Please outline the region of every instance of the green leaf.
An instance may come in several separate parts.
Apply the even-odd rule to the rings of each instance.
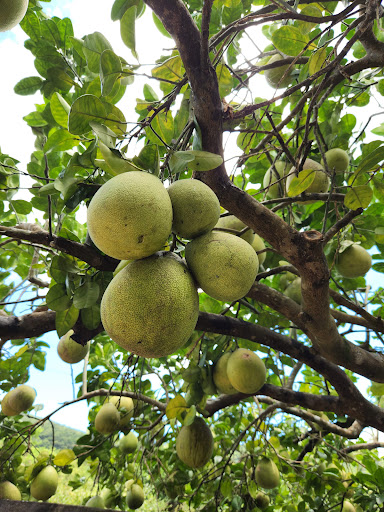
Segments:
[[[170,111],[167,113],[161,112],[152,120],[151,125],[152,129],[149,127],[146,128],[146,134],[148,139],[155,144],[163,146],[172,142],[174,131],[174,123],[172,115]]]
[[[91,281],[87,281],[75,290],[73,299],[73,303],[75,307],[79,309],[88,308],[92,306],[97,302],[99,295],[99,287],[97,283]]]
[[[184,397],[178,394],[175,398],[171,399],[167,405],[166,410],[166,415],[168,419],[172,419],[178,417],[181,413],[186,412],[187,408],[187,404]]]
[[[54,458],[53,463],[58,466],[61,467],[65,466],[72,463],[76,458],[76,456],[73,450],[69,449],[63,449],[58,452]]]
[[[88,329],[93,330],[91,329],[96,329],[99,325],[101,321],[100,312],[100,306],[96,304],[92,306],[81,310],[81,319],[84,326]]]
[[[136,52],[135,39],[135,24],[137,12],[137,6],[132,6],[126,10],[120,22],[120,31],[121,37],[124,43],[131,51],[133,56],[138,60],[138,56]]]
[[[196,416],[196,409],[195,405],[192,405],[189,409],[185,415],[184,414],[182,411],[181,416],[179,413],[178,417],[179,419],[182,418],[182,422],[183,426],[188,426],[192,424]]]
[[[311,185],[315,178],[316,171],[310,169],[302,170],[299,175],[294,177],[291,182],[288,191],[288,196],[291,197],[298,195],[305,191]]]
[[[32,212],[32,206],[30,202],[23,200],[12,200],[11,203],[13,207],[17,213],[26,215]]]
[[[172,154],[172,155],[169,160],[169,165],[172,173],[178,173],[182,172],[187,169],[186,168],[189,162],[190,162],[194,160],[194,156],[185,151],[177,151]]]
[[[71,76],[65,71],[59,67],[55,66],[50,68],[47,73],[48,78],[53,85],[65,93],[68,92],[75,83]]]
[[[43,81],[40,77],[36,76],[31,76],[33,77],[28,77],[21,80],[15,85],[14,90],[15,93],[24,96],[33,94],[39,90],[40,90]]]
[[[70,308],[63,311],[58,311],[56,314],[55,324],[57,332],[59,337],[63,336],[73,327],[77,320],[79,315],[79,310],[72,305]]]
[[[152,10],[152,15],[154,23],[156,27],[164,37],[173,38],[165,28],[163,24],[153,11]]]
[[[148,84],[145,84],[143,87],[144,99],[149,102],[155,102],[159,101],[159,99],[156,93],[152,87]]]
[[[23,19],[20,23],[20,26],[24,31],[32,40],[37,41],[40,39],[41,35],[40,21],[35,13],[30,9],[29,9]]]
[[[312,17],[315,17],[322,18],[322,13],[319,8],[313,5],[306,5],[300,12],[300,14]],[[294,23],[300,31],[305,34],[309,33],[315,26],[316,28],[316,23],[312,23],[307,21],[302,20],[298,20]]]
[[[66,129],[68,125],[68,117],[70,110],[70,105],[66,101],[59,92],[54,92],[51,98],[50,105],[51,112],[53,117],[58,124]]]
[[[61,47],[62,45],[61,35],[58,27],[53,19],[45,19],[41,21],[41,32],[42,38],[49,42],[54,46]]]
[[[49,308],[55,311],[63,311],[68,309],[71,305],[71,301],[66,292],[65,286],[61,284],[56,284],[50,288],[46,296],[46,303]]]
[[[222,98],[230,94],[234,85],[234,81],[232,75],[228,69],[225,65],[221,63],[216,68],[216,72],[219,84],[219,93],[221,98]]]
[[[79,144],[79,140],[66,130],[64,129],[60,129],[50,134],[44,146],[44,152],[48,153],[53,150],[56,152],[66,151],[71,149],[75,146]]]
[[[142,169],[150,171],[153,174],[157,176],[160,174],[160,160],[159,149],[156,144],[146,144],[140,152],[138,156],[133,158],[133,163]]]
[[[23,117],[23,120],[25,120],[29,126],[34,127],[42,127],[47,125],[48,123],[43,117],[41,113],[39,112],[33,112]]]
[[[223,162],[223,158],[219,155],[207,151],[191,150],[185,151],[194,156],[194,160],[189,163],[189,168],[194,171],[208,171],[216,168],[220,166]]]
[[[145,9],[145,5],[143,0],[115,0],[115,1],[112,7],[111,14],[111,19],[114,21],[120,20],[124,14],[127,9],[133,6],[137,6],[137,17],[140,17],[143,13]]]
[[[326,60],[327,56],[326,48],[324,47],[323,47],[312,53],[309,59],[308,66],[310,76],[316,73],[320,70],[321,70]]]
[[[350,188],[344,198],[344,205],[351,210],[355,210],[359,208],[364,208],[368,207],[372,199],[373,195],[373,191],[369,185],[361,185]]]
[[[84,38],[83,48],[82,49],[84,54],[87,61],[88,68],[94,73],[99,73],[100,69],[100,58],[103,51],[108,49],[112,51],[112,47],[107,39],[99,32],[95,32],[95,33],[88,35]]]
[[[297,28],[293,26],[287,25],[278,29],[273,33],[272,37],[272,41],[278,50],[287,55],[292,56],[297,56],[304,50],[307,45],[309,41],[308,37],[304,34]]]
[[[381,168],[384,158],[384,146],[380,146],[371,152],[361,160],[356,170],[355,171],[354,175],[358,175],[360,173],[367,172],[375,169],[380,166]]]
[[[384,245],[384,227],[376,227],[375,230],[375,242],[382,245],[383,243]]]
[[[102,94],[105,96],[111,93],[116,81],[121,77],[122,69],[121,61],[119,57],[111,50],[104,50],[101,55],[100,62],[100,76],[102,87]]]
[[[106,121],[107,113],[103,102],[95,96],[90,94],[86,94],[76,99],[72,105],[69,116],[68,127],[69,132],[80,135],[90,131],[89,121]]]
[[[56,283],[65,283],[68,273],[72,272],[75,273],[77,269],[75,265],[64,255],[58,255],[53,257],[51,262],[50,269],[50,274]]]

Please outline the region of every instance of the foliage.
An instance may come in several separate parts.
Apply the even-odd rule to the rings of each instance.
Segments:
[[[27,500],[31,481],[42,467],[52,463],[75,491],[84,485],[84,477],[74,467],[87,467],[89,477],[109,493],[109,506],[126,510],[127,480],[146,487],[172,511],[188,506],[200,511],[257,511],[256,465],[264,456],[273,461],[280,471],[280,486],[266,492],[271,499],[266,511],[340,511],[347,496],[358,510],[383,510],[384,466],[376,449],[383,446],[376,434],[384,431],[384,413],[380,399],[384,391],[383,323],[384,298],[379,279],[372,289],[365,277],[345,278],[336,269],[337,256],[356,242],[373,255],[373,269],[381,274],[384,242],[383,126],[364,114],[384,93],[384,60],[382,12],[378,2],[334,2],[223,0],[115,0],[110,11],[128,51],[119,56],[102,33],[75,34],[70,19],[48,18],[38,0],[31,0],[21,26],[28,38],[24,47],[34,55],[36,76],[23,78],[14,88],[17,95],[42,94],[36,109],[24,118],[35,136],[35,149],[25,171],[19,168],[17,155],[0,154],[1,297],[5,307],[0,318],[0,388],[4,393],[27,380],[30,366],[44,371],[48,345],[40,336],[54,329],[61,337],[73,328],[73,339],[82,344],[92,339],[85,371],[76,377],[80,399],[89,404],[89,430],[73,445],[69,439],[58,454],[40,449],[35,425],[26,414],[13,417],[0,416],[1,476],[16,483]],[[200,291],[200,318],[187,345],[168,357],[148,359],[138,357],[117,346],[105,333],[100,322],[100,301],[119,262],[96,250],[80,218],[97,189],[118,173],[137,169],[157,175],[166,185],[179,179],[199,178],[214,190],[223,208],[236,216],[266,241],[267,257],[246,297],[232,302],[219,301]],[[218,395],[212,380],[213,366],[224,353],[241,347],[258,353],[267,368],[267,383],[253,395]],[[150,7],[154,11],[152,28],[174,39],[156,62],[135,105],[136,118],[127,118],[123,107],[134,102],[129,89],[142,72],[135,42],[135,21]],[[122,394],[136,400],[131,426],[139,437],[139,450],[122,457],[118,441],[121,434],[101,435],[94,427],[95,416],[109,394]],[[204,416],[214,436],[213,458],[201,469],[193,470],[178,459],[174,443],[182,425],[191,425],[196,415]],[[265,172],[279,160],[289,163],[293,186],[285,190],[286,176],[279,177],[280,197],[268,199],[263,183]],[[313,169],[302,171],[307,158],[323,163],[330,185],[329,192],[305,192],[315,181]],[[323,160],[326,151],[341,147],[351,158],[346,173],[337,173]],[[251,57],[244,56],[248,32],[258,25],[268,45],[263,49],[254,44]],[[29,291],[30,311],[16,320],[8,304]],[[289,87],[268,88],[262,73],[282,67],[281,79]],[[297,274],[301,279],[301,298],[296,302],[283,292]],[[233,169],[223,149],[223,132],[240,154]],[[173,235],[167,248],[183,256],[186,241]],[[26,173],[31,181],[29,201],[16,195]],[[360,393],[360,376],[373,381],[365,394]],[[25,453],[33,460],[24,468]]]

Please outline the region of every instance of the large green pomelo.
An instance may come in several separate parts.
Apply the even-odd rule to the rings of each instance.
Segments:
[[[132,432],[129,432],[126,436],[122,437],[119,442],[119,447],[122,452],[126,454],[131,453],[132,453],[137,449],[138,445],[138,439],[136,435]]]
[[[234,301],[243,297],[247,294],[254,282],[259,268],[259,260],[252,246],[239,237],[223,232],[214,230],[195,239],[187,244],[185,251],[187,263],[198,283],[205,293],[218,300],[225,301]]]
[[[330,171],[334,171],[337,173],[341,173],[345,172],[348,168],[350,160],[349,156],[345,150],[338,148],[334,148],[327,151],[324,155]],[[323,158],[321,162],[323,166]]]
[[[281,66],[265,70],[264,74],[269,85],[274,88],[285,88],[291,83],[292,79],[291,75],[290,64]],[[283,60],[283,57],[279,54],[273,56],[268,60],[267,64],[271,64],[278,61]]]
[[[119,345],[131,352],[144,357],[161,357],[174,353],[186,343],[193,332],[198,318],[198,295],[195,283],[191,274],[186,266],[180,258],[172,253],[160,252],[148,258],[134,261],[129,264],[115,276],[106,289],[101,304],[101,317],[104,328],[110,337]]]
[[[204,466],[211,458],[213,451],[214,442],[212,434],[208,426],[201,417],[195,417],[193,423],[187,426],[181,428],[176,440],[176,451],[179,459],[191,468],[198,468]]]
[[[219,201],[215,193],[204,183],[195,179],[185,179],[177,181],[170,185],[168,191],[173,207],[173,220],[172,231],[183,238],[192,239],[212,229],[218,221],[220,216],[220,206]]]
[[[370,270],[372,263],[372,259],[369,253],[364,248],[357,244],[353,244],[344,250],[343,252],[338,254],[335,266],[339,273],[346,278],[354,278],[363,276]]]
[[[120,425],[120,414],[114,404],[108,402],[103,404],[99,411],[97,413],[95,419],[95,428],[100,434],[108,435],[118,430]]]
[[[35,499],[45,501],[55,494],[58,484],[58,474],[53,466],[47,466],[42,469],[34,479],[31,484],[30,489],[31,494]]]
[[[36,392],[31,386],[27,385],[20,385],[13,389],[7,393],[2,402],[2,409],[4,414],[11,416],[19,414],[31,408],[36,397]]]
[[[223,354],[216,363],[213,370],[213,380],[216,387],[219,392],[223,394],[234,394],[238,392],[232,385],[229,380],[227,373],[227,366],[228,360],[232,353],[228,352]]]
[[[137,484],[133,484],[127,494],[126,499],[127,504],[129,508],[134,510],[140,508],[144,501],[144,493],[143,488],[139,485]]]
[[[314,180],[305,191],[305,193],[324,193],[328,191],[330,184],[330,180],[323,167],[318,163],[311,159],[307,158],[304,163],[303,168],[301,172],[307,170],[313,170],[315,174]],[[289,172],[286,182],[286,187],[287,191],[288,191],[292,181],[295,177],[301,177],[299,172],[299,176],[296,176],[296,170],[293,166]],[[309,204],[315,201],[306,201],[305,204]]]
[[[60,358],[65,362],[72,364],[79,362],[84,359],[87,354],[89,350],[89,342],[84,346],[80,344],[75,341],[70,337],[73,332],[72,330],[60,338],[57,348],[57,351]]]
[[[88,230],[92,240],[99,249],[108,255],[117,259],[137,259],[144,258],[164,248],[167,239],[171,232],[172,226],[172,204],[167,191],[160,180],[154,175],[139,171],[132,171],[115,176],[107,182],[96,192],[89,205],[87,215]]]
[[[247,227],[244,222],[239,219],[233,215],[228,215],[220,218],[214,228],[220,228],[224,230],[226,229],[233,230],[240,232]],[[254,233],[250,228],[240,237],[251,244],[254,239]],[[230,233],[235,235],[237,233]]]
[[[86,502],[85,507],[90,507],[104,509],[105,507],[104,501],[102,497],[97,495],[92,497]]]
[[[266,369],[264,363],[255,353],[250,350],[242,348],[239,348],[232,353],[229,358],[227,364],[227,373],[229,381],[236,390],[246,394],[252,394],[257,392],[263,385],[266,379]]]
[[[127,427],[130,423],[131,418],[132,418],[135,406],[132,398],[124,396],[113,396],[108,397],[107,402],[113,403],[120,413],[120,427]]]
[[[271,460],[265,457],[263,457],[258,463],[255,470],[255,479],[257,484],[261,487],[268,489],[272,489],[279,486],[280,480],[279,471],[275,463]]]
[[[6,31],[10,30],[20,23],[20,22],[24,17],[27,11],[28,7],[28,0],[0,0],[0,32]]]
[[[281,179],[287,175],[289,170],[289,166],[286,162],[280,161],[276,161],[266,172],[263,179],[263,188],[266,189],[266,194],[268,198],[275,199],[284,196],[285,181]]]
[[[4,482],[0,482],[0,499],[7,500],[21,500],[21,494],[19,490],[14,484],[9,481],[2,481]]]

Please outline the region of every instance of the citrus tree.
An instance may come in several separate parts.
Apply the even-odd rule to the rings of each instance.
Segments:
[[[383,510],[384,467],[379,457],[384,418],[379,398],[384,391],[383,296],[378,273],[369,283],[364,277],[370,268],[382,272],[381,253],[384,241],[383,126],[377,122],[384,93],[382,8],[376,0],[346,2],[294,0],[114,0],[110,12],[127,50],[117,55],[103,33],[74,34],[71,19],[46,16],[43,3],[32,0],[20,24],[28,38],[24,45],[34,58],[36,73],[14,85],[17,95],[41,93],[41,102],[25,118],[35,137],[35,149],[25,170],[18,164],[17,155],[0,154],[0,219],[2,283],[0,387],[6,393],[1,415],[1,476],[21,489],[23,499],[48,499],[59,472],[71,473],[75,458],[80,465],[87,459],[104,505],[124,509],[141,507],[145,492],[152,492],[168,509],[273,511]],[[77,400],[89,403],[89,429],[72,450],[40,455],[33,450],[34,430],[51,415],[33,424],[26,413],[35,396],[26,383],[31,365],[43,371],[48,344],[40,337],[55,330],[69,351],[68,362],[85,359]],[[138,209],[141,198],[132,200],[140,186],[147,193],[154,181],[159,188],[145,209],[149,219],[136,215],[133,225],[153,223],[154,238],[163,224],[170,224],[146,253],[113,252],[125,239],[123,206],[129,200]],[[169,48],[160,52],[150,72],[140,66],[135,41],[135,23],[145,10],[152,10],[151,27],[169,38]],[[180,197],[174,184],[196,180],[207,186],[184,218],[188,231],[176,224],[195,197],[194,187]],[[21,316],[12,315],[8,303],[21,300],[31,310]],[[134,100],[130,91],[141,74],[147,77],[140,99]],[[95,196],[106,209],[89,208],[88,230],[81,217]],[[164,282],[152,277],[157,259],[166,265]],[[24,177],[28,177],[30,200],[16,195]],[[195,219],[202,222],[217,208],[204,231],[193,232]],[[14,293],[22,282],[34,295],[26,300]],[[23,471],[22,456],[31,452],[35,461]],[[140,339],[132,349],[133,331],[123,331],[134,323]],[[171,296],[174,307],[162,305],[157,296]],[[171,186],[159,210],[153,204]],[[25,399],[20,407],[15,405],[16,388]],[[224,292],[214,286],[225,272]],[[134,294],[128,299],[115,290],[123,288]],[[74,490],[83,484],[75,475],[71,481]],[[174,220],[169,216],[169,195],[172,199]],[[112,200],[99,195],[112,188]],[[54,473],[46,485],[43,472]],[[127,117],[128,105],[136,110]]]

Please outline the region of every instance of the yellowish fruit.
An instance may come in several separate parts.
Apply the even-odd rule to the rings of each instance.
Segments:
[[[120,423],[120,414],[115,406],[111,403],[104,403],[96,415],[95,420],[95,428],[100,434],[108,435],[118,430]]]
[[[58,474],[53,466],[47,466],[41,470],[32,482],[30,489],[31,494],[36,500],[40,500],[45,501],[55,494],[58,486]]]
[[[195,239],[187,244],[185,251],[187,263],[198,283],[205,293],[218,300],[225,301],[234,301],[243,297],[247,294],[254,282],[258,271],[259,263],[256,253],[249,243],[238,237],[224,232],[214,230]]]
[[[139,485],[137,484],[133,484],[127,494],[126,501],[129,508],[134,510],[140,508],[142,505],[144,501],[144,493],[143,488]]]
[[[183,179],[177,181],[170,185],[168,191],[173,207],[173,222],[172,231],[183,238],[192,239],[212,229],[218,221],[220,216],[220,206],[219,201],[215,193],[204,183],[195,179]]]
[[[92,497],[86,502],[85,507],[91,507],[103,509],[105,508],[105,506],[103,498],[100,496],[97,495]]]
[[[284,88],[288,86],[292,80],[291,75],[290,64],[281,66],[265,70],[264,73],[267,81],[270,86],[274,88]],[[283,60],[283,57],[279,54],[273,56],[268,60],[267,64],[271,64]]]
[[[242,221],[233,215],[228,215],[220,218],[215,226],[215,228],[234,230],[240,232],[247,227]],[[251,244],[254,239],[254,233],[250,228],[240,237]],[[237,233],[230,233],[233,234]]]
[[[343,277],[350,278],[354,278],[365,275],[370,270],[372,263],[372,259],[369,253],[364,248],[357,244],[352,244],[342,252],[338,254],[335,266],[338,271]]]
[[[213,380],[216,387],[219,392],[223,394],[234,394],[238,392],[232,385],[229,380],[227,373],[227,366],[228,360],[232,353],[228,352],[222,355],[216,363],[214,367],[213,374]]]
[[[119,447],[122,452],[126,454],[131,453],[132,453],[137,449],[138,443],[138,439],[136,435],[132,432],[129,432],[127,435],[122,438],[119,442]]]
[[[265,249],[265,244],[263,240],[259,235],[255,233],[254,239],[250,246],[252,246],[256,253]],[[257,254],[257,256],[259,261],[259,265],[263,264],[266,258],[267,253],[265,252],[261,252],[263,253]]]
[[[15,388],[7,393],[2,402],[2,413],[8,416],[13,416],[25,411],[31,408],[36,397],[36,393],[34,389],[30,386],[26,385],[20,385]]]
[[[356,510],[352,503],[350,501],[346,500],[345,500],[343,504],[342,511],[343,512],[356,512]]]
[[[301,284],[301,278],[296,278],[288,285],[284,292],[284,296],[285,295],[300,305],[302,303]]]
[[[250,350],[242,348],[239,348],[232,353],[229,358],[227,364],[227,373],[229,381],[236,390],[246,394],[252,394],[257,392],[263,385],[266,379],[266,369],[264,363],[255,353]]]
[[[6,31],[10,30],[20,23],[24,17],[28,8],[28,0],[0,0],[0,32]]]
[[[337,173],[341,173],[345,172],[348,168],[350,160],[349,156],[345,150],[338,148],[334,148],[327,151],[324,156],[325,156],[328,167],[330,171],[334,171]],[[323,159],[321,162],[323,166]]]
[[[74,330],[70,330],[68,333],[61,337],[57,347],[57,351],[60,358],[65,362],[72,364],[79,362],[84,359],[87,354],[89,350],[89,342],[84,346],[80,344],[75,341],[70,337]]]
[[[313,170],[314,174],[314,179],[307,189],[306,188],[305,193],[323,193],[327,192],[329,188],[330,182],[329,178],[322,166],[318,163],[310,159],[306,159],[304,163],[302,171]],[[295,168],[293,166],[289,172],[286,182],[286,187],[288,192],[292,181],[296,176]],[[313,202],[314,201],[309,201],[305,203]]]
[[[5,500],[21,500],[21,494],[19,490],[14,484],[9,481],[2,481],[4,482],[0,482],[0,499]]]
[[[113,276],[117,275],[123,268],[129,264],[132,260],[121,260],[120,262],[115,269],[113,273]]]
[[[176,451],[179,459],[191,468],[198,468],[204,466],[210,459],[212,455],[214,442],[212,434],[209,428],[205,422],[201,417],[195,417],[195,418],[192,424],[181,428],[176,440]]]
[[[265,457],[263,457],[258,463],[255,470],[255,479],[257,484],[261,487],[267,489],[272,489],[279,486],[280,480],[279,471],[275,463],[271,460]]]
[[[284,196],[285,180],[280,179],[285,177],[288,173],[289,169],[289,165],[285,162],[281,161],[276,161],[266,172],[263,179],[263,188],[266,189],[266,194],[268,198],[275,199]]]
[[[120,427],[124,427],[128,426],[133,415],[134,409],[134,403],[132,398],[123,396],[110,396],[107,401],[113,404],[117,408],[120,413]]]
[[[106,183],[96,192],[89,205],[87,215],[87,223],[90,236],[95,245],[106,254],[117,259],[137,259],[144,258],[163,248],[172,229],[172,205],[168,193],[160,180],[153,175],[138,171],[132,171],[115,176]]]
[[[144,357],[162,357],[173,353],[184,345],[188,340],[195,328],[198,316],[198,295],[195,283],[189,271],[181,259],[173,253],[162,252],[145,259],[135,261],[131,263],[115,276],[105,291],[101,304],[101,317],[104,328],[110,337],[119,345],[131,352]]]

